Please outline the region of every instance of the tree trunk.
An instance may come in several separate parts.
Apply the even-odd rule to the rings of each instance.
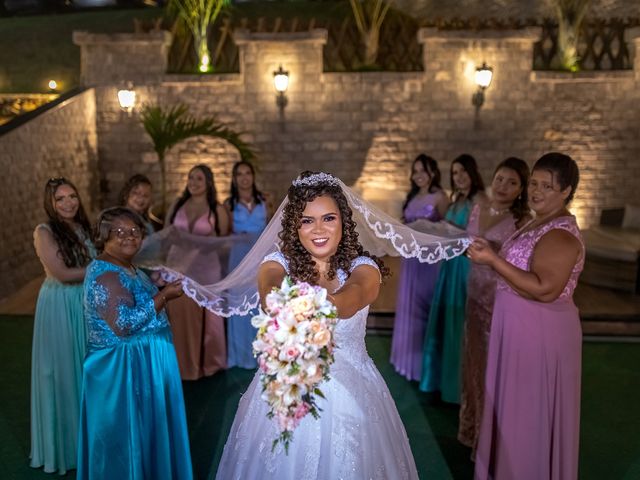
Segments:
[[[375,65],[377,59],[379,47],[379,30],[373,27],[365,34],[363,39],[365,46],[365,65]]]

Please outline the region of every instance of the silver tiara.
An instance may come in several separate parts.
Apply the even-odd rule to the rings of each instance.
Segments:
[[[313,186],[321,184],[327,184],[333,186],[340,186],[338,179],[332,175],[322,172],[318,173],[315,173],[307,177],[301,179],[299,178],[294,180],[291,184],[295,187],[306,186]]]

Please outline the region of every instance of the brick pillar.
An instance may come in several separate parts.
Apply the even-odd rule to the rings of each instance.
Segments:
[[[637,80],[640,80],[640,27],[636,27],[625,30],[625,41],[629,44],[632,61],[633,68],[635,72],[635,76]]]
[[[121,85],[131,81],[136,84],[149,83],[157,83],[166,72],[168,63],[168,55],[172,37],[171,33],[163,31],[140,34],[96,34],[83,31],[74,31],[73,36],[73,42],[81,48],[81,85],[92,86]]]
[[[517,94],[526,95],[526,85],[529,81],[532,67],[533,44],[540,39],[541,30],[538,26],[517,30],[449,31],[441,31],[435,28],[423,28],[418,31],[418,41],[423,47],[423,63],[427,82],[432,84],[453,102],[459,102],[459,106],[470,105],[472,93],[477,89],[474,80],[475,70],[484,62],[493,69],[493,81],[486,93],[486,102],[482,109],[492,109],[498,102],[520,100],[511,97]]]

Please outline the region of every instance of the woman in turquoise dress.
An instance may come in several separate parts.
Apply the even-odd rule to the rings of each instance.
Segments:
[[[255,171],[252,165],[246,161],[240,161],[233,165],[230,197],[225,202],[225,206],[229,209],[232,219],[232,229],[234,234],[244,234],[239,241],[235,243],[230,253],[229,266],[229,272],[238,265],[249,251],[267,224],[267,204],[264,195],[257,188],[255,184]],[[256,368],[257,364],[252,351],[252,343],[256,335],[256,330],[251,324],[251,317],[258,312],[255,310],[244,316],[234,316],[230,317],[227,324],[228,344],[227,366],[230,368],[236,366],[248,369]]]
[[[39,292],[34,321],[31,373],[31,439],[30,466],[36,468],[44,467],[45,472],[63,474],[76,467],[78,423],[82,381],[82,362],[85,354],[87,335],[83,316],[82,297],[82,284],[85,274],[85,268],[95,254],[90,235],[90,224],[75,186],[64,178],[52,178],[45,185],[44,204],[48,222],[38,225],[34,232],[34,243],[36,252],[45,270],[46,278]]]
[[[469,260],[464,256],[459,256],[446,262],[441,266],[430,310],[424,344],[423,362],[420,389],[425,392],[440,391],[442,401],[460,404],[462,339],[464,330],[465,308],[467,292],[467,280],[470,269]],[[445,220],[460,228],[466,228],[473,205],[476,201],[484,199],[484,184],[478,170],[475,159],[470,155],[463,153],[452,162],[451,172],[452,203],[445,216]]]
[[[84,366],[78,453],[78,479],[124,479],[133,480],[192,479],[192,471],[181,381],[170,328],[164,309],[167,302],[182,295],[181,282],[170,283],[160,292],[146,274],[130,263],[140,247],[145,229],[144,222],[136,213],[122,206],[103,211],[98,221],[98,247],[104,249],[103,253],[88,266],[84,286],[85,311],[89,340]]]

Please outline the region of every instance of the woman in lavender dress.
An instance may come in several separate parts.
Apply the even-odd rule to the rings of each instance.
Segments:
[[[484,239],[477,239],[467,252],[471,261],[491,266],[499,275],[490,335],[483,414],[476,458],[475,479],[562,479],[575,480],[578,475],[578,453],[580,406],[581,348],[581,329],[578,311],[572,298],[584,261],[584,247],[576,221],[566,208],[573,196],[579,180],[578,166],[569,156],[558,153],[550,153],[541,157],[534,166],[528,188],[529,202],[537,216],[505,242],[499,257]]]
[[[496,285],[496,273],[486,265],[472,264],[468,279],[466,313],[463,342],[461,406],[459,418],[458,438],[461,443],[472,448],[474,456],[481,419],[487,349]],[[526,186],[529,180],[529,168],[523,160],[511,157],[498,164],[493,177],[491,200],[485,204],[476,204],[472,210],[466,231],[473,237],[480,236],[488,240],[494,250],[499,251],[503,243],[521,226],[530,219]]]
[[[439,269],[439,264],[420,263],[417,259],[403,259],[399,284],[390,361],[397,372],[410,380],[419,380],[421,374],[423,341],[433,292]],[[421,218],[434,222],[441,220],[446,212],[449,202],[440,185],[440,173],[436,160],[421,153],[413,162],[411,177],[411,187],[403,207],[403,220],[408,224]]]

